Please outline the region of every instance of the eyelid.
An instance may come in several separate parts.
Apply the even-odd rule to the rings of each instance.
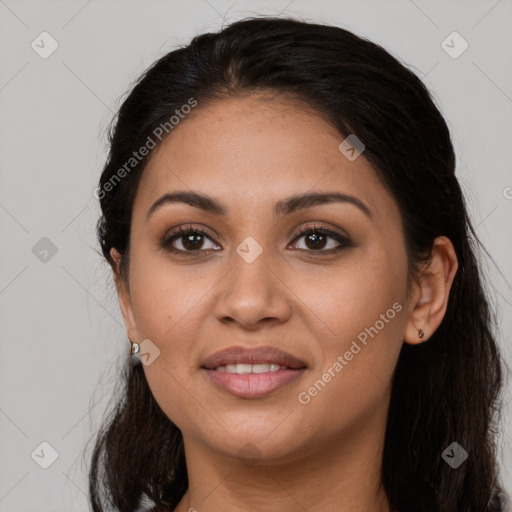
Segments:
[[[340,233],[328,227],[321,223],[317,223],[315,224],[306,226],[300,229],[295,236],[294,240],[295,240],[303,235],[312,231],[323,233],[329,236],[336,238],[336,237],[344,240],[349,242],[350,238],[349,235],[345,233]]]

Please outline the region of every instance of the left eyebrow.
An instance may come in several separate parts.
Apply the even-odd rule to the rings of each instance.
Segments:
[[[358,208],[367,216],[372,219],[372,212],[361,200],[354,196],[337,192],[329,192],[325,193],[316,193],[298,194],[277,202],[274,208],[275,215],[280,216],[287,215],[299,210],[310,208],[323,204],[336,203],[348,203]],[[156,210],[166,204],[181,202],[214,214],[225,216],[227,213],[227,208],[211,197],[193,192],[185,191],[179,191],[171,193],[167,193],[160,197],[149,209],[147,213],[147,219]]]
[[[357,207],[371,219],[373,214],[370,210],[361,200],[354,196],[337,192],[330,192],[328,193],[313,193],[296,195],[279,202],[275,206],[275,213],[280,216],[289,214],[301,209],[305,209],[324,204],[335,203],[348,203]]]

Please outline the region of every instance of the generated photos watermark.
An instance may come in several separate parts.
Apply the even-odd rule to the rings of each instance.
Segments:
[[[301,391],[298,395],[298,400],[301,404],[306,405],[310,403],[312,399],[320,393],[332,379],[342,371],[355,356],[360,353],[362,349],[367,345],[369,335],[372,339],[378,334],[403,308],[400,303],[396,302],[384,314],[380,314],[379,319],[371,326],[366,328],[358,334],[357,339],[359,343],[355,340],[353,340],[349,349],[342,355],[338,355],[337,359],[322,375],[314,384],[305,391]]]
[[[111,192],[119,182],[149,154],[157,145],[156,139],[161,142],[163,137],[171,132],[188,113],[198,104],[197,100],[191,97],[186,104],[175,110],[176,115],[172,115],[168,120],[162,123],[153,130],[152,135],[148,136],[144,144],[138,150],[133,152],[131,157],[110,177],[108,181],[101,186],[96,188],[93,194],[95,198],[100,200],[104,198],[108,192]]]

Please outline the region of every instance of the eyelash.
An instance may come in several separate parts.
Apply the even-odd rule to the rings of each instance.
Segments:
[[[337,253],[345,249],[353,246],[352,241],[347,237],[328,229],[321,225],[314,225],[302,229],[298,232],[293,240],[294,243],[307,234],[313,233],[317,233],[325,235],[337,241],[340,245],[334,249],[324,250],[317,250],[300,249],[308,252],[317,253],[321,255],[329,255]],[[185,227],[180,226],[178,230],[171,233],[164,237],[160,243],[160,247],[175,254],[186,254],[192,256],[198,255],[202,252],[211,251],[217,249],[203,249],[192,251],[177,249],[172,245],[175,240],[191,234],[199,234],[204,236],[215,243],[216,243],[207,232],[200,228],[189,225]]]

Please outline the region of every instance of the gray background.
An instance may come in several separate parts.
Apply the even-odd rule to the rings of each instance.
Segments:
[[[93,194],[105,157],[105,131],[120,99],[140,73],[159,56],[201,32],[220,28],[223,24],[249,15],[281,13],[339,25],[378,43],[418,73],[432,91],[451,129],[458,158],[458,172],[477,232],[492,257],[483,261],[498,310],[500,343],[510,365],[512,324],[512,238],[512,179],[510,151],[512,136],[512,71],[510,63],[512,8],[511,1],[341,1],[313,0],[245,1],[205,0],[173,1],[28,1],[0,0],[0,245],[0,316],[2,351],[0,366],[0,511],[87,511],[87,472],[91,446],[85,444],[97,430],[107,405],[114,395],[118,371],[129,350],[109,270],[99,256],[94,230],[99,211]],[[512,414],[507,404],[503,415],[500,449],[503,481],[512,492]],[[470,44],[463,54],[453,59],[440,44],[455,30]],[[45,30],[58,42],[58,49],[45,60],[31,48],[32,40],[47,51],[51,46],[39,36]],[[46,470],[39,466],[52,462],[52,449],[40,443],[48,442],[59,455]],[[42,253],[49,245],[48,238],[58,252]],[[504,401],[511,402],[509,390]]]

